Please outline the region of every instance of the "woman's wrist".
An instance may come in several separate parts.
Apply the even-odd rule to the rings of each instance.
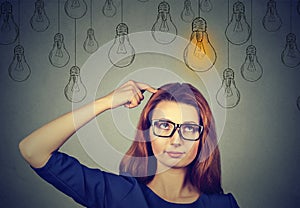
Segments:
[[[96,114],[97,115],[107,110],[111,109],[111,103],[107,97],[107,96],[103,97],[102,97],[96,100],[95,99],[94,106],[94,110]]]

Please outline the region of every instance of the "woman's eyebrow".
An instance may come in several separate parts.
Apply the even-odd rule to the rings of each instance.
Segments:
[[[199,125],[198,122],[192,121],[186,121],[182,123],[185,124],[195,124]]]
[[[172,120],[165,118],[155,118],[157,119],[151,118],[154,120],[168,121],[174,123]]]
[[[158,118],[154,120],[168,121],[173,123],[177,123],[169,119],[165,118]],[[192,121],[186,121],[181,124],[195,124],[199,125],[198,122]]]

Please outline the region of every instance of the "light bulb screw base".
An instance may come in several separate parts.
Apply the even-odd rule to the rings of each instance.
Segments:
[[[12,12],[12,4],[10,2],[6,1],[2,3],[1,6],[1,13],[4,14],[11,14]]]
[[[192,23],[192,31],[195,32],[205,32],[207,28],[207,24],[205,20],[205,19],[202,18],[202,17],[198,17],[194,19]]]
[[[253,45],[249,45],[246,49],[246,54],[249,55],[255,55],[256,53],[256,47]]]
[[[118,36],[123,35],[127,35],[128,33],[128,27],[125,23],[121,23],[117,25],[116,29],[116,33]]]
[[[158,12],[161,13],[169,13],[170,11],[170,7],[168,3],[166,2],[161,2],[158,7]]]
[[[80,74],[80,68],[77,66],[72,66],[70,70],[70,75],[73,76],[79,76]]]
[[[15,46],[14,50],[14,54],[17,55],[23,55],[24,53],[24,47],[20,45],[16,45],[18,46]]]
[[[228,68],[224,70],[223,73],[223,79],[226,79],[224,80],[229,79],[234,79],[234,73],[233,69],[229,68]]]
[[[239,2],[234,3],[233,8],[233,13],[237,14],[241,13],[245,13],[245,5],[241,2],[237,1]]]

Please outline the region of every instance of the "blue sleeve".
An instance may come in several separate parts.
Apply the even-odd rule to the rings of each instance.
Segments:
[[[120,176],[104,172],[98,169],[92,169],[80,164],[78,160],[64,153],[56,151],[52,155],[44,167],[38,168],[32,168],[38,175],[58,189],[67,195],[71,197],[77,202],[86,207],[107,207],[107,204],[112,204],[112,202],[117,202],[122,200],[130,191],[134,185],[135,182],[133,178]]]

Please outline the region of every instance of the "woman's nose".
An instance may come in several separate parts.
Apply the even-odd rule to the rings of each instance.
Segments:
[[[170,139],[170,141],[171,145],[178,146],[180,146],[182,144],[182,140],[179,132],[179,128],[177,129],[176,130]]]

